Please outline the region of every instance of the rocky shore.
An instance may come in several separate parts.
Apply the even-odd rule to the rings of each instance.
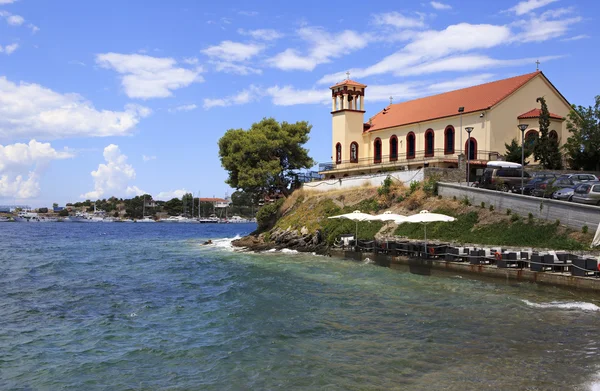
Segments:
[[[262,233],[258,235],[249,235],[232,242],[235,247],[239,247],[251,251],[260,252],[272,249],[280,250],[285,249],[295,250],[299,252],[308,252],[323,255],[328,252],[328,247],[322,236],[321,232],[318,229],[315,233],[311,234],[303,227],[300,231],[291,229],[284,230],[277,228],[267,233]]]

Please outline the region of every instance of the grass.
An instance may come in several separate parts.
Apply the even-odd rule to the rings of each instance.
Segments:
[[[455,216],[457,220],[451,223],[430,223],[427,228],[427,238],[462,243],[475,243],[485,245],[521,246],[570,250],[583,250],[587,247],[582,243],[569,237],[568,232],[552,223],[536,223],[520,219],[504,224],[492,224],[476,227],[479,217],[479,212],[473,211],[458,215],[453,210],[438,209],[433,212]],[[423,239],[424,232],[422,224],[400,224],[394,234],[415,239]]]

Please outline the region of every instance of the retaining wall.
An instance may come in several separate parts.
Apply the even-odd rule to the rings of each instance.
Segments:
[[[600,207],[569,202],[535,197],[484,189],[468,187],[464,184],[445,183],[439,182],[438,187],[438,194],[446,198],[456,198],[461,200],[467,197],[472,205],[480,205],[483,201],[486,206],[493,205],[496,210],[510,210],[526,218],[530,212],[537,218],[553,222],[559,219],[560,223],[574,229],[580,230],[585,224],[591,232],[595,232],[600,222]]]
[[[378,187],[382,185],[384,180],[389,176],[393,179],[401,182],[408,186],[411,181],[422,181],[424,178],[424,170],[406,170],[404,171],[397,171],[348,177],[344,178],[330,179],[303,183],[302,188],[306,190],[323,191],[327,191],[351,188],[365,186],[373,186]]]

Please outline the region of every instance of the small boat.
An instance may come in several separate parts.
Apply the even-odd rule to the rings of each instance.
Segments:
[[[37,213],[31,212],[21,212],[13,219],[17,222],[40,223],[53,222],[57,222],[58,218],[51,217],[41,216]]]
[[[156,223],[156,221],[152,218],[148,216],[145,216],[144,218],[137,220],[134,221],[137,223]]]

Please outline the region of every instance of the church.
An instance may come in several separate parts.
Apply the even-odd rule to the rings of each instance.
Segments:
[[[389,105],[365,121],[364,101],[368,96],[366,85],[347,79],[330,87],[332,94],[332,163],[321,165],[319,173],[330,179],[380,172],[431,167],[456,168],[468,158],[473,170],[486,165],[488,161],[501,160],[506,151],[505,144],[510,144],[515,137],[521,144],[522,132],[520,128],[524,128],[525,142],[532,142],[538,137],[540,106],[536,99],[541,96],[545,97],[550,114],[550,128],[549,136],[558,139],[560,145],[564,144],[569,135],[566,125],[566,120],[571,108],[570,104],[541,71],[531,73],[426,97]]]

